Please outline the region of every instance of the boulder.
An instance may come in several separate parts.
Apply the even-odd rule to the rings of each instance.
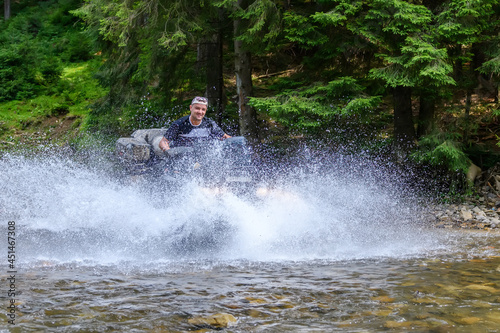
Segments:
[[[461,210],[460,215],[461,213],[461,217],[464,221],[471,220],[473,217],[472,213],[468,210]]]
[[[119,158],[126,160],[141,162],[144,162],[150,159],[151,153],[151,146],[147,143],[143,141],[139,140],[135,138],[119,138],[116,143],[116,153]]]
[[[207,327],[217,329],[227,328],[236,324],[237,320],[233,315],[225,313],[220,313],[205,317],[195,317],[188,320],[189,324],[199,327]]]
[[[474,184],[474,180],[480,175],[482,171],[481,168],[476,165],[472,163],[471,163],[466,176],[468,181],[470,185]]]
[[[129,137],[119,138],[116,143],[116,153],[118,157],[126,161],[143,162],[147,161],[155,154],[158,156],[163,156],[163,152],[159,149],[159,143],[164,134],[167,129],[161,128],[155,128],[151,129],[143,129],[137,130]]]
[[[163,128],[153,128],[151,129],[139,129],[132,133],[131,137],[147,142],[151,146],[152,152],[159,156],[163,156],[163,153],[159,147],[159,143],[163,137],[167,129]]]

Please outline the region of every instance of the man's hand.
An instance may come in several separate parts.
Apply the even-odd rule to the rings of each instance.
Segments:
[[[170,148],[168,140],[164,137],[163,137],[159,143],[159,147],[163,152],[167,152]]]

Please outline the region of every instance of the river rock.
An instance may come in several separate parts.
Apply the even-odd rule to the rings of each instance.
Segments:
[[[479,291],[485,291],[493,294],[498,292],[499,290],[493,287],[488,285],[474,284],[470,284],[465,287],[465,289],[467,289]]]
[[[395,298],[387,296],[378,296],[376,297],[372,297],[372,300],[375,300],[384,303],[390,303],[394,302]]]
[[[464,317],[456,320],[459,323],[465,325],[471,325],[475,324],[480,321],[481,321],[481,318],[477,317]]]
[[[500,162],[494,167],[484,171],[476,177],[474,185],[472,189],[473,195],[465,198],[464,202],[452,204],[450,203],[438,204],[434,206],[430,206],[428,210],[424,215],[433,217],[435,222],[434,225],[438,228],[455,228],[478,229],[500,229],[500,190],[497,186],[497,182],[500,182]]]
[[[188,320],[189,324],[199,327],[207,327],[213,329],[220,329],[229,327],[234,325],[237,323],[237,319],[233,315],[225,313],[220,313],[205,317],[195,317]]]
[[[472,213],[469,210],[465,209],[460,211],[461,215],[461,216],[463,220],[468,221],[466,220],[471,220],[473,217]]]
[[[467,179],[470,184],[473,184],[476,178],[480,175],[482,171],[481,168],[476,165],[472,163],[471,164],[467,173],[466,176]]]

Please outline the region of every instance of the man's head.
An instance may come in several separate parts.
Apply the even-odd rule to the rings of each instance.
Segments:
[[[196,104],[202,104],[206,106],[208,106],[208,99],[205,97],[196,96],[193,100],[192,99],[191,105]]]
[[[196,96],[192,101],[191,106],[190,104],[191,118],[190,116],[191,121],[194,125],[198,125],[202,120],[207,110],[208,102],[207,98]]]

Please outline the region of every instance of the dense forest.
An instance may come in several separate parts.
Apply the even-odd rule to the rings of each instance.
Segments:
[[[0,134],[3,148],[23,140],[21,131],[41,125],[47,118],[71,119],[67,133],[97,133],[115,138],[139,128],[166,127],[171,121],[188,112],[187,106],[194,95],[208,96],[210,103],[209,114],[231,135],[245,135],[254,144],[293,140],[327,143],[331,147],[391,152],[398,160],[434,166],[465,175],[473,163],[487,169],[500,160],[500,117],[498,84],[500,79],[500,0],[371,0],[357,1],[335,0],[167,0],[132,1],[128,0],[63,0],[27,1],[4,0],[4,18],[0,26]]]

